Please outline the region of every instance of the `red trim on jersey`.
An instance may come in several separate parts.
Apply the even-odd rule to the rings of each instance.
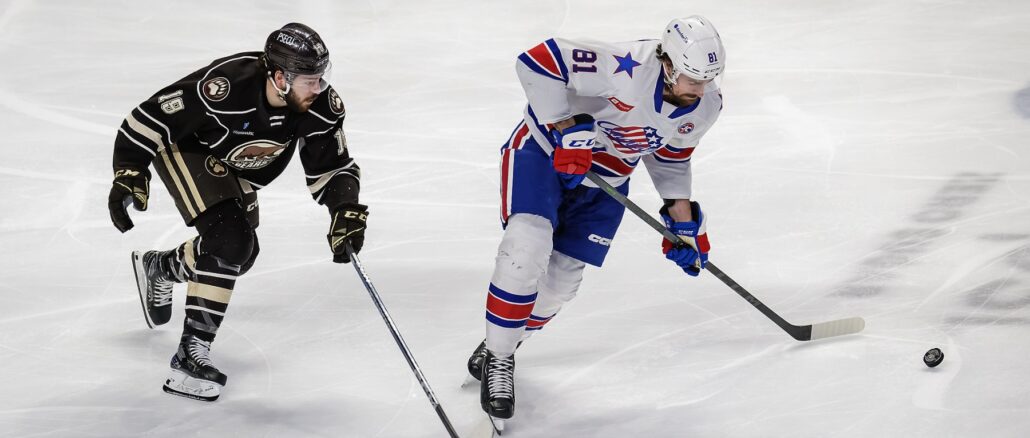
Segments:
[[[598,164],[610,170],[615,173],[621,174],[623,176],[629,175],[633,172],[634,168],[628,165],[620,159],[604,152],[595,152],[593,155],[593,161]]]
[[[554,57],[555,56],[549,49],[545,43],[542,43],[527,51],[527,55],[541,67],[558,78],[562,78],[561,72]]]
[[[509,145],[509,148],[516,149],[520,149],[524,146],[526,138],[525,138],[529,133],[529,127],[523,122],[519,129],[518,129],[513,137],[513,139]]]
[[[500,213],[502,222],[507,224],[508,216],[508,208],[509,204],[508,193],[509,182],[508,178],[510,166],[511,156],[514,151],[511,149],[505,149],[502,155],[501,178],[500,196],[501,198],[501,211]]]
[[[511,201],[509,197],[509,188],[511,183],[509,176],[513,169],[514,154],[516,150],[521,149],[529,138],[529,129],[527,124],[523,123],[516,130],[502,154],[500,195],[501,199],[501,218],[502,222],[506,223],[509,216],[508,212]]]
[[[654,153],[661,157],[666,159],[677,160],[684,160],[690,157],[695,149],[694,147],[691,147],[679,152],[674,152],[668,149],[664,148],[658,150]]]

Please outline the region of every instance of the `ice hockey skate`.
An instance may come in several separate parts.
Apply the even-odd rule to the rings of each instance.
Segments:
[[[469,372],[469,376],[465,380],[462,385],[463,387],[472,383],[473,382],[477,382],[481,379],[482,369],[482,365],[486,356],[485,340],[478,345],[469,358],[467,362],[467,368]]]
[[[482,373],[482,365],[486,356],[486,340],[483,340],[472,353],[467,362],[467,368],[469,372],[469,375],[462,384],[463,387],[472,383],[480,381]],[[522,340],[516,345],[516,349],[522,344]]]
[[[144,253],[140,251],[134,251],[131,256],[137,283],[140,300],[147,325],[151,328],[167,323],[170,319],[172,311],[172,290],[174,282],[168,278],[168,274],[160,268],[159,251],[148,251]]]
[[[513,416],[515,400],[514,381],[514,374],[515,360],[513,355],[506,357],[499,357],[484,348],[486,354],[483,363],[481,381],[481,405],[484,411],[490,416],[496,430],[504,431],[504,420],[509,419]]]
[[[197,338],[191,335],[183,335],[176,354],[172,357],[170,365],[171,371],[163,386],[164,391],[168,393],[202,401],[214,401],[219,397],[221,388],[226,384],[227,376],[219,371],[209,359],[210,343]]]

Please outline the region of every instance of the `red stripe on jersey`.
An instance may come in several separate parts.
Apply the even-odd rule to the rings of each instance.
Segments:
[[[539,66],[558,78],[562,77],[561,72],[556,63],[554,56],[545,43],[541,43],[526,52]]]
[[[679,160],[684,160],[690,157],[695,148],[691,147],[679,152],[674,152],[668,149],[664,148],[658,150],[654,153],[661,157],[666,159]]]
[[[516,321],[525,320],[529,318],[535,303],[533,302],[522,304],[510,303],[496,297],[493,293],[488,293],[487,302],[487,311],[494,315],[504,319]]]
[[[513,139],[509,145],[509,148],[514,149],[520,149],[524,146],[526,138],[529,133],[529,129],[527,125],[523,122],[520,128],[516,132]]]
[[[510,187],[509,174],[513,163],[511,163],[514,151],[511,149],[505,149],[502,155],[501,178],[500,196],[501,198],[501,218],[502,222],[507,223],[510,202],[509,197],[509,185]]]
[[[623,176],[631,174],[633,172],[634,168],[628,165],[620,159],[604,152],[595,152],[593,155],[593,161],[598,164],[603,166],[608,169]]]

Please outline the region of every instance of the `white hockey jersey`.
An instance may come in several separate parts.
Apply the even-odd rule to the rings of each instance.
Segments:
[[[589,114],[596,120],[598,132],[597,145],[593,153],[593,170],[616,187],[626,181],[639,162],[643,161],[660,195],[665,199],[689,199],[691,195],[691,171],[690,156],[702,137],[715,122],[722,108],[722,93],[714,83],[709,83],[702,98],[690,107],[678,107],[662,100],[663,82],[662,64],[656,54],[657,40],[610,43],[555,38],[546,41],[523,53],[518,58],[516,70],[529,101],[524,116],[533,138],[548,152],[554,149],[547,125],[580,114]],[[588,179],[583,184],[594,186]]]

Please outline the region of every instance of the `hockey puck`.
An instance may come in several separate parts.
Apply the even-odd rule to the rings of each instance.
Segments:
[[[943,352],[938,348],[932,348],[925,353],[923,357],[923,361],[927,367],[933,368],[940,364],[943,360],[944,356]]]

